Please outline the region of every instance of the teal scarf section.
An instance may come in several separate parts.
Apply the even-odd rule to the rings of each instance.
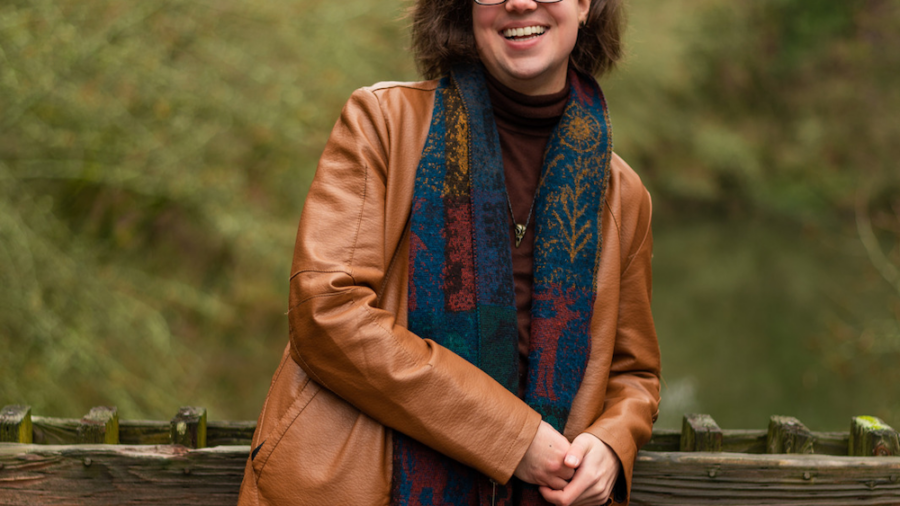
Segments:
[[[431,126],[416,174],[410,234],[409,328],[420,337],[431,339],[471,362],[513,393],[518,391],[518,364],[516,312],[502,155],[482,66],[462,66],[440,81],[435,97]],[[590,325],[596,293],[596,277],[602,242],[601,221],[611,157],[611,130],[605,100],[595,80],[570,70],[570,99],[548,144],[534,207],[535,238],[532,318],[525,402],[540,413],[545,420],[562,433],[591,352]],[[496,487],[478,472],[440,454],[396,431],[393,437],[392,505],[451,505],[504,504],[545,504],[534,486],[524,485],[513,492],[513,483]]]

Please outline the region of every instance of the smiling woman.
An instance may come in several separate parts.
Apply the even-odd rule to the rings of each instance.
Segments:
[[[612,152],[611,127],[605,99],[592,74],[608,71],[619,57],[619,4],[614,0],[508,1],[500,3],[419,0],[413,13],[413,43],[420,69],[430,81],[380,84],[357,90],[344,108],[317,167],[299,226],[292,270],[289,308],[290,338],[259,418],[241,492],[241,504],[469,505],[600,504],[627,501],[636,451],[647,441],[658,410],[660,356],[650,309],[652,236],[650,197],[635,172]]]

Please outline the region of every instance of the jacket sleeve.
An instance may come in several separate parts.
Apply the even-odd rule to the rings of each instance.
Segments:
[[[428,118],[409,122],[401,116],[414,108],[387,115],[379,97],[372,89],[362,89],[354,93],[344,108],[320,160],[304,208],[298,232],[290,284],[289,319],[292,357],[312,379],[386,426],[399,431],[505,484],[530,444],[540,422],[540,415],[475,366],[430,340],[420,338],[398,323],[397,315],[381,308],[379,291],[393,263],[407,260],[396,253],[403,243],[396,231],[404,229],[408,211],[391,208],[398,207],[391,171],[410,171],[414,175],[418,157],[394,156],[397,146],[425,136],[408,130],[415,125],[428,125]],[[423,146],[405,146],[419,151]]]
[[[603,408],[600,417],[587,430],[610,446],[618,456],[623,470],[614,490],[616,502],[626,502],[631,487],[633,466],[638,449],[650,439],[653,423],[658,415],[660,364],[659,348],[651,311],[652,283],[651,260],[652,256],[651,205],[650,195],[632,172],[631,181],[622,184],[630,188],[623,189],[620,227],[622,254],[616,335]]]

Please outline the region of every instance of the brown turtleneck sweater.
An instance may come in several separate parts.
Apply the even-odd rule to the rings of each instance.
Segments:
[[[529,216],[540,178],[546,145],[565,108],[569,95],[569,82],[562,91],[551,95],[530,96],[519,93],[505,86],[488,74],[487,83],[500,141],[507,191],[516,222],[522,224],[528,223],[527,230],[519,247],[515,246],[514,220],[508,217],[517,312],[519,364],[519,396],[524,396],[530,333],[533,276],[534,216]]]

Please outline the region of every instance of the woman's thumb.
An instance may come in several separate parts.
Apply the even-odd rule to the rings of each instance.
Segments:
[[[576,440],[571,445],[564,459],[565,465],[570,468],[575,469],[580,466],[581,463],[584,456],[585,450]]]

